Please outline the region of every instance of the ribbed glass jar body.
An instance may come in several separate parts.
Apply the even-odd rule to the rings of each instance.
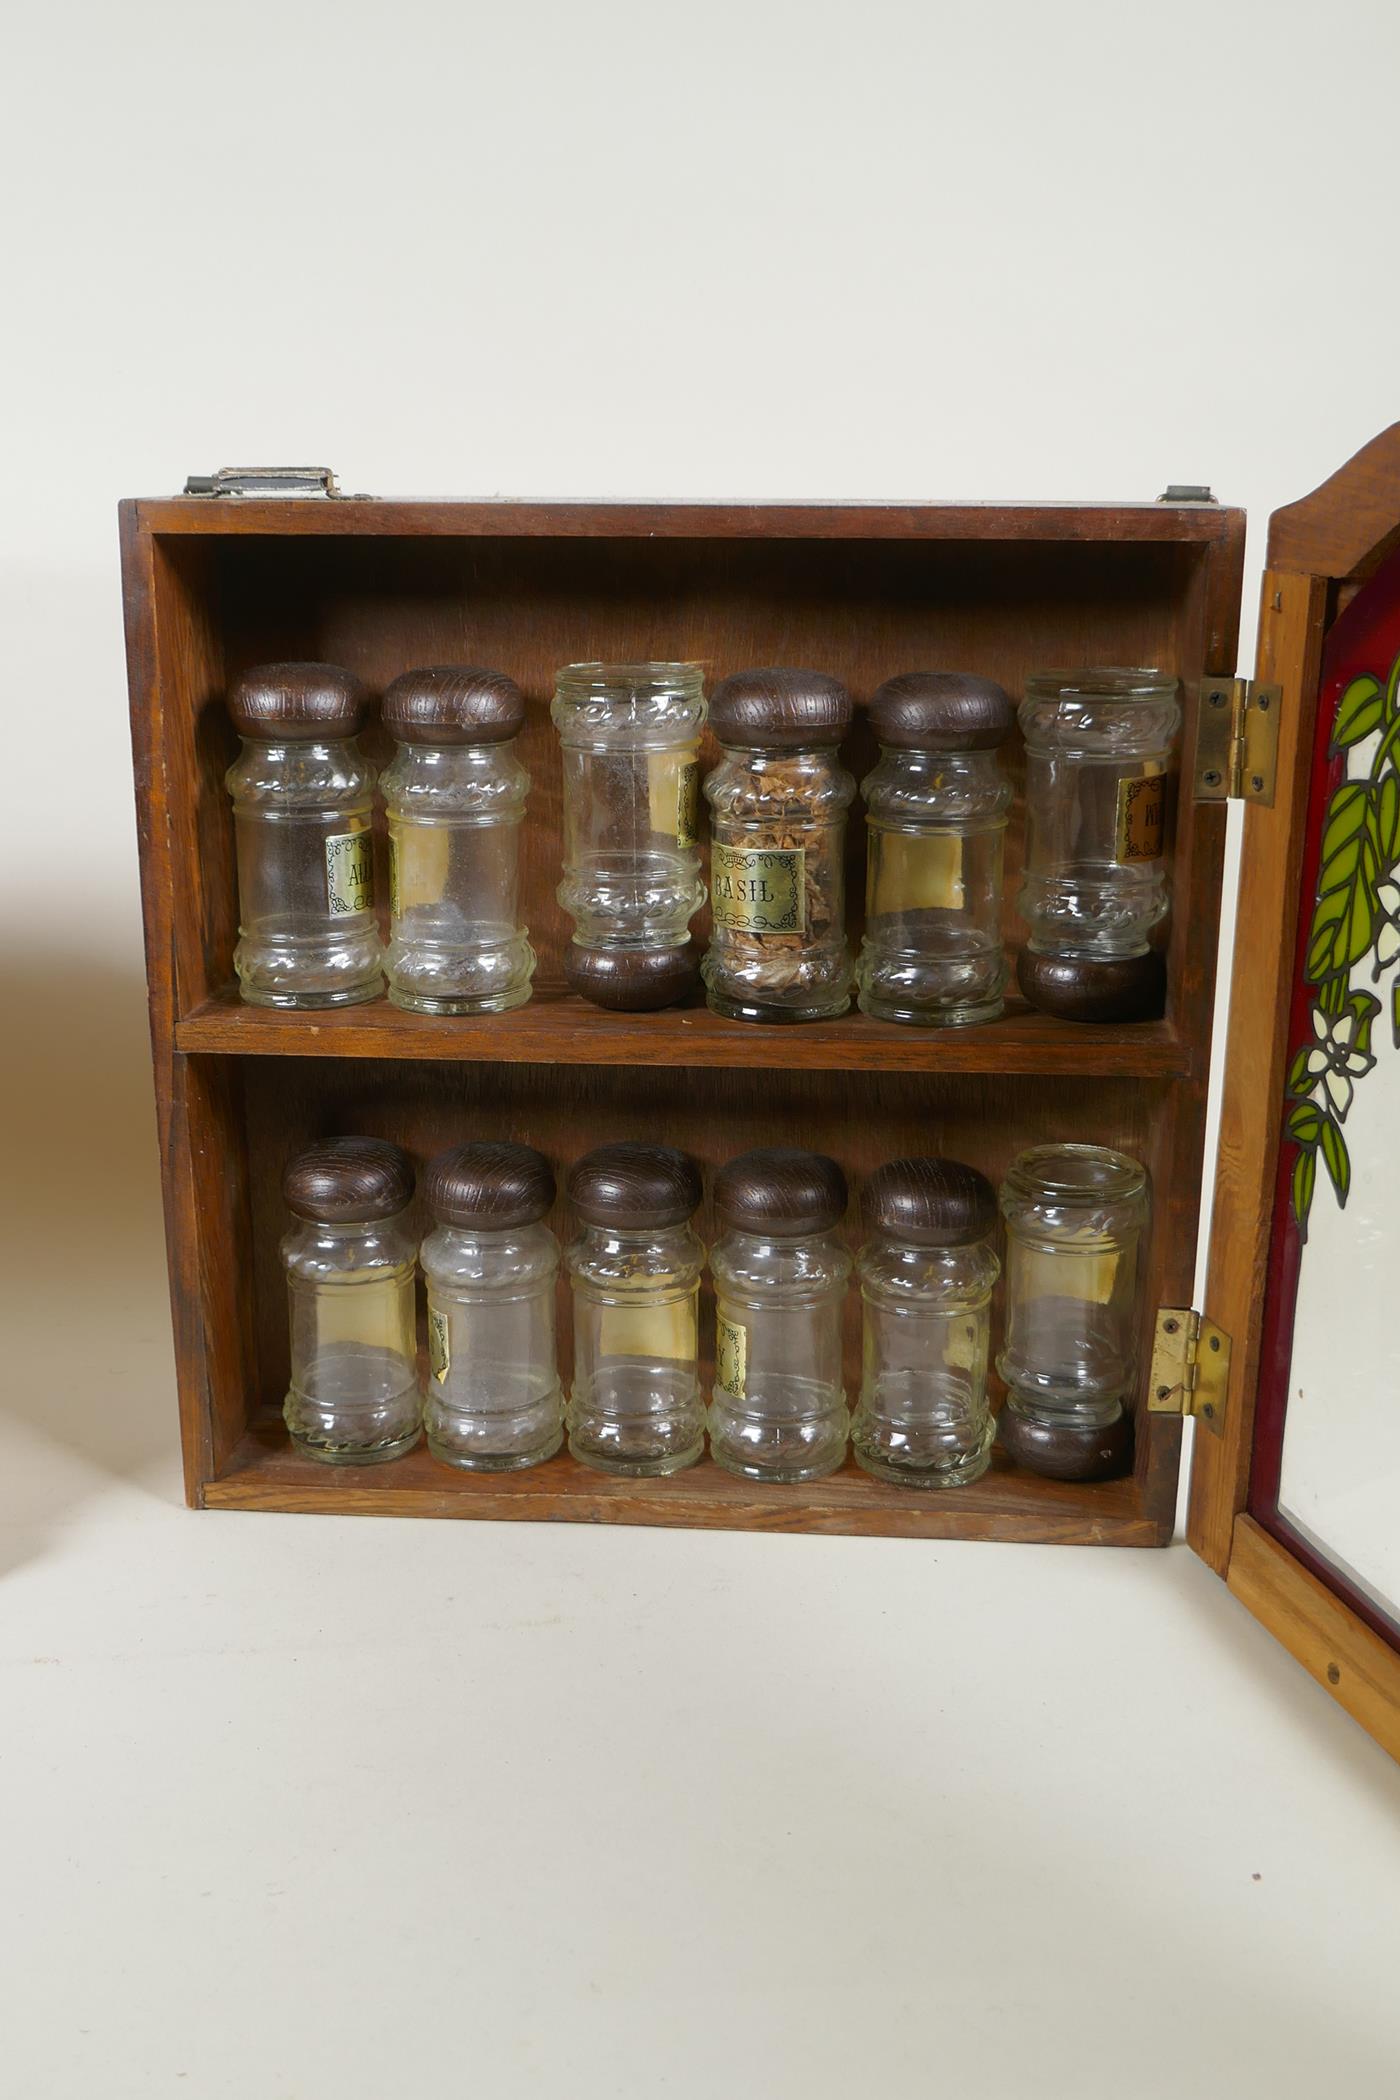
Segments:
[[[994,751],[942,752],[884,748],[879,764],[861,786],[868,813],[866,926],[857,972],[860,1008],[876,1018],[926,1026],[988,1021],[1002,1013],[1006,966],[1001,929],[1003,842],[1012,792]]]
[[[1153,670],[1112,670],[1038,674],[1029,679],[1019,718],[1026,742],[1027,849],[1019,907],[1030,926],[1030,947],[1039,953],[1103,960],[1144,955],[1149,934],[1169,909],[1163,855],[1172,751],[1182,721],[1175,680]]]
[[[581,1461],[605,1471],[636,1476],[670,1474],[694,1463],[703,1450],[704,1408],[697,1373],[698,1286],[706,1250],[688,1224],[637,1232],[587,1224],[566,1250],[574,1304],[574,1374],[567,1414],[570,1452]]]
[[[1145,1171],[1136,1160],[1105,1148],[1083,1145],[1040,1146],[1022,1155],[1011,1167],[999,1197],[1007,1231],[1006,1332],[997,1367],[1009,1390],[1007,1406],[1042,1424],[1100,1425],[1117,1419],[1135,1372],[1138,1246],[1148,1213]]]
[[[366,1001],[383,992],[382,950],[374,908],[371,820],[375,772],[352,739],[273,742],[247,738],[225,778],[234,808],[240,914],[234,962],[244,1000],[264,1007],[321,1008]]]
[[[389,826],[391,931],[386,963],[391,1002],[408,1010],[445,1014],[505,1011],[528,1000],[535,957],[519,915],[518,848],[529,780],[511,742],[476,745],[401,744],[381,780]]]
[[[541,1462],[561,1447],[563,1407],[555,1347],[555,1284],[559,1263],[559,1246],[547,1225],[536,1223],[494,1232],[440,1224],[424,1241],[420,1257],[427,1283],[429,1363],[423,1422],[434,1457],[469,1470],[511,1471]]]
[[[910,1486],[955,1487],[976,1479],[988,1466],[995,1426],[987,1402],[991,1294],[1001,1269],[989,1241],[946,1247],[917,1246],[879,1234],[867,1242],[857,1259],[863,1299],[863,1374],[861,1395],[852,1430],[853,1451],[861,1467],[880,1478]]]
[[[711,894],[714,926],[702,970],[711,1008],[729,1017],[765,1021],[797,1021],[842,1015],[849,1005],[854,971],[845,932],[844,847],[846,817],[856,786],[831,747],[806,750],[727,749],[704,783],[711,814]]]
[[[709,1414],[710,1454],[727,1470],[757,1479],[800,1481],[821,1477],[843,1463],[850,1424],[842,1375],[842,1313],[852,1262],[836,1232],[776,1237],[729,1229],[716,1242],[709,1259],[717,1300],[715,1371]]]
[[[557,899],[575,923],[575,940],[584,947],[629,949],[674,948],[687,942],[689,921],[705,900],[696,836],[699,738],[706,712],[701,668],[695,664],[578,665],[560,670],[551,711],[562,744],[565,871]]]
[[[331,1463],[362,1464],[393,1459],[417,1442],[421,1404],[417,1378],[415,1316],[415,1245],[404,1213],[386,1220],[351,1224],[299,1219],[280,1244],[289,1293],[291,1377],[283,1414],[293,1441],[305,1454]]]

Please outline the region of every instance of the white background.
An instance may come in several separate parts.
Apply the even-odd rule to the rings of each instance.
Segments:
[[[322,460],[368,492],[1136,498],[1197,478],[1252,509],[1246,660],[1263,523],[1400,411],[1393,193],[1400,14],[1374,4],[793,4],[238,5],[14,7],[3,70],[3,614],[10,762],[5,794],[6,1350],[0,1453],[0,2058],[16,2095],[351,2100],[394,2094],[741,2095],[1394,2095],[1400,1775],[1189,1556],[190,1515],[180,1508],[142,998],[113,506],[225,463]]]

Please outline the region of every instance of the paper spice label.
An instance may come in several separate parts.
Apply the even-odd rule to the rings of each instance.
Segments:
[[[735,1398],[743,1398],[746,1394],[747,1329],[719,1313],[716,1323],[715,1379],[718,1386]]]
[[[326,873],[328,906],[332,915],[345,915],[365,912],[373,909],[373,872],[371,832],[366,828],[357,832],[329,835],[325,840]]]
[[[449,1316],[444,1312],[430,1306],[428,1313],[429,1366],[432,1378],[440,1385],[446,1383],[451,1363],[450,1326]]]
[[[1162,853],[1165,824],[1166,774],[1120,779],[1117,791],[1115,856],[1118,862],[1130,864],[1156,861]]]
[[[805,849],[751,849],[731,847],[716,840],[711,851],[711,891],[714,923],[721,928],[758,935],[805,932]]]

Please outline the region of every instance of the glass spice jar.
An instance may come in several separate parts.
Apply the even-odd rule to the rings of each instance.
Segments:
[[[416,1249],[407,1214],[415,1191],[412,1164],[397,1146],[373,1139],[343,1138],[316,1144],[290,1161],[283,1178],[283,1197],[298,1221],[280,1245],[289,1291],[291,1377],[283,1414],[295,1447],[310,1457],[336,1464],[365,1464],[391,1460],[410,1448],[418,1439],[421,1405],[417,1374],[415,1307]]]
[[[1126,1469],[1131,1453],[1131,1425],[1122,1406],[1134,1380],[1137,1342],[1137,1257],[1148,1209],[1146,1170],[1131,1156],[1090,1144],[1036,1146],[1014,1160],[1001,1189],[1001,1207],[1007,1226],[1006,1331],[997,1369],[1010,1391],[999,1422],[1002,1445],[1015,1460],[1050,1477],[1078,1480],[1108,1477]]]
[[[996,1192],[983,1175],[957,1161],[939,1158],[907,1158],[880,1167],[862,1189],[862,1216],[868,1236],[857,1260],[864,1304],[863,1384],[851,1434],[855,1458],[866,1471],[887,1482],[921,1488],[954,1488],[975,1481],[988,1467],[995,1429],[987,1398],[991,1296],[1001,1269],[992,1242],[996,1219]]]
[[[225,775],[234,810],[239,889],[239,936],[233,959],[243,999],[258,1006],[324,1008],[370,1000],[383,992],[382,952],[374,905],[371,821],[375,772],[355,742],[365,699],[358,680],[335,665],[296,662],[263,665],[241,674],[228,694],[228,710],[243,741],[241,754]]]
[[[559,670],[551,713],[562,744],[565,870],[556,895],[576,929],[563,963],[570,988],[606,1007],[633,1010],[670,1005],[693,989],[697,975],[689,944],[689,921],[705,900],[697,844],[699,737],[706,716],[702,668],[697,663],[580,664]]]
[[[845,687],[833,678],[803,670],[776,668],[742,672],[725,679],[711,697],[711,724],[723,750],[720,764],[706,777],[705,792],[711,811],[711,893],[714,931],[702,969],[711,1009],[727,1017],[755,1021],[802,1021],[841,1015],[849,1005],[854,973],[845,934],[843,850],[847,812],[855,786],[836,752],[851,723],[851,702]]]
[[[1164,984],[1162,963],[1148,939],[1169,908],[1163,856],[1172,753],[1181,722],[1177,678],[1158,670],[1110,668],[1034,674],[1018,713],[1026,744],[1027,847],[1019,907],[1031,931],[1018,963],[1018,983],[1029,1002],[1062,1018],[1099,1021],[1149,1018],[1161,1012]]]
[[[437,1158],[426,1173],[423,1193],[435,1227],[422,1244],[420,1259],[427,1283],[428,1373],[423,1423],[432,1456],[467,1470],[504,1471],[528,1467],[551,1457],[562,1444],[562,1400],[555,1349],[555,1286],[559,1263],[559,1245],[544,1221],[555,1199],[555,1180],[547,1159],[521,1144],[482,1142],[463,1145]]]
[[[514,681],[500,672],[460,666],[437,666],[407,672],[393,681],[382,698],[381,722],[399,748],[380,780],[389,822],[390,936],[386,965],[391,1003],[408,1010],[442,1015],[507,1011],[529,1000],[535,957],[518,914],[518,841],[530,780],[515,754],[515,742],[525,718],[524,698]]]
[[[756,1479],[795,1483],[822,1477],[843,1463],[850,1424],[842,1378],[842,1315],[852,1260],[837,1231],[848,1204],[845,1177],[835,1161],[808,1151],[776,1148],[753,1150],[725,1164],[716,1178],[712,1200],[723,1231],[709,1255],[717,1302],[714,1382],[708,1418],[711,1454],[726,1470]]]
[[[633,1476],[668,1475],[695,1463],[703,1450],[704,1410],[697,1374],[697,1289],[706,1251],[689,1224],[702,1196],[699,1173],[692,1159],[669,1147],[619,1142],[600,1146],[579,1159],[568,1176],[567,1193],[582,1228],[565,1253],[574,1297],[574,1376],[567,1414],[570,1453],[599,1470]]]
[[[861,784],[868,815],[866,926],[857,972],[860,1009],[876,1019],[929,1026],[986,1022],[1001,1015],[1007,970],[1002,939],[1002,850],[1012,791],[995,754],[1014,728],[1014,709],[1006,691],[990,680],[960,673],[907,673],[883,683],[872,699],[869,719],[882,751],[880,762]]]

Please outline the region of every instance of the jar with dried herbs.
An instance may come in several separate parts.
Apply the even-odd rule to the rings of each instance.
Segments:
[[[838,748],[851,723],[851,700],[837,679],[805,670],[774,668],[737,673],[723,681],[712,696],[710,716],[723,756],[704,784],[711,813],[713,934],[702,970],[711,1009],[731,1018],[763,1022],[815,1020],[843,1014],[849,1005],[854,973],[846,939],[843,855],[846,819],[856,785],[839,761]]]

